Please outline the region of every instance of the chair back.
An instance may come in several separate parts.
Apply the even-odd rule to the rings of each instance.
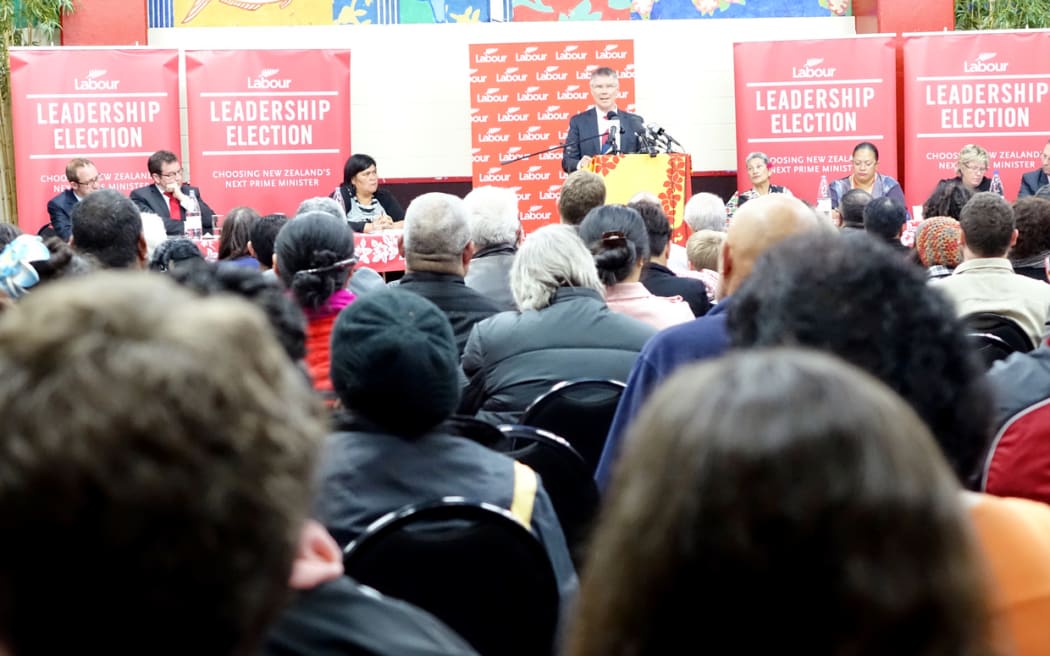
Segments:
[[[590,469],[576,450],[564,439],[547,431],[524,425],[501,425],[499,429],[507,441],[495,448],[533,469],[540,477],[560,522],[571,555],[578,571],[583,563],[583,550],[600,502],[600,494]]]
[[[610,426],[625,385],[621,381],[600,379],[575,379],[560,382],[532,402],[522,415],[519,423],[544,429],[562,437],[570,443],[582,456],[592,475],[596,471]]]
[[[989,312],[981,312],[963,316],[962,320],[966,328],[968,337],[979,355],[989,368],[995,361],[1004,359],[1014,352],[1029,352],[1034,348],[1031,339],[1015,320],[1001,314]]]
[[[466,438],[490,449],[501,450],[500,446],[505,442],[505,438],[496,425],[472,416],[455,414],[445,420],[438,430],[454,436]]]
[[[408,506],[380,518],[344,549],[345,574],[390,596],[402,599],[431,612],[468,641],[481,655],[544,656],[552,653],[559,614],[559,594],[556,578],[547,553],[537,537],[505,510],[490,504],[473,502],[457,497],[447,497],[431,503]]]

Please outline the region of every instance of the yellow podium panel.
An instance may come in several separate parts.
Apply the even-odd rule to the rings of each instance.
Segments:
[[[684,207],[688,198],[691,170],[691,157],[687,154],[677,153],[651,155],[645,154],[609,155],[595,156],[591,161],[591,170],[604,177],[607,189],[606,202],[610,204],[625,204],[640,191],[648,191],[658,197],[669,219],[672,229],[672,243],[684,245],[689,236],[689,230],[684,221]]]

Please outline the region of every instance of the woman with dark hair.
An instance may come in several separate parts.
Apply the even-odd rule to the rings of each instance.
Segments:
[[[817,352],[777,350],[744,352],[715,361],[684,367],[654,393],[633,425],[592,540],[574,619],[569,621],[568,656],[605,656],[677,653],[690,650],[714,654],[761,654],[784,653],[865,656],[979,656],[994,654],[983,567],[956,482],[927,429],[915,412],[885,385],[851,365]]]
[[[365,154],[358,153],[351,155],[344,167],[343,183],[333,192],[332,197],[339,202],[346,214],[350,227],[356,232],[364,232],[369,233],[380,230],[401,228],[404,218],[404,211],[394,196],[390,193],[378,188],[377,164],[373,158]]]
[[[923,220],[938,217],[948,217],[958,220],[962,208],[969,200],[975,192],[958,179],[940,180],[933,191],[922,206]]]
[[[852,152],[852,171],[850,175],[834,180],[829,187],[832,209],[836,209],[845,193],[852,189],[862,189],[868,192],[873,199],[885,196],[896,198],[902,203],[906,204],[901,186],[894,178],[882,174],[878,172],[879,153],[877,147],[871,142],[861,142],[855,146]]]
[[[591,252],[601,281],[606,286],[606,303],[610,309],[634,317],[659,330],[694,319],[693,312],[681,296],[661,297],[653,295],[640,281],[644,265],[649,262],[650,251],[648,233],[641,215],[635,210],[622,205],[607,205],[594,208],[586,215],[579,228],[579,236]]]
[[[184,267],[193,262],[203,262],[204,258],[200,250],[192,240],[182,237],[175,237],[160,243],[154,251],[148,264],[149,271],[169,272],[178,267]]]
[[[345,289],[355,263],[353,234],[346,223],[325,212],[309,212],[293,218],[280,230],[274,245],[274,272],[289,290],[307,317],[306,362],[314,388],[326,396],[326,400],[334,402],[335,397],[329,374],[330,338],[332,327],[339,312],[354,301],[354,295]]]
[[[259,263],[251,252],[249,247],[251,226],[262,216],[252,208],[242,206],[232,209],[226,216],[223,225],[219,243],[218,260],[224,263],[259,270]]]

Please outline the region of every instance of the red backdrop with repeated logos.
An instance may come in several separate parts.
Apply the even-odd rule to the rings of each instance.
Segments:
[[[300,202],[306,198],[330,194],[341,181],[343,166],[350,153],[349,51],[319,50],[233,50],[229,51],[190,51],[186,54],[190,171],[204,198],[215,211],[222,214],[239,205],[247,205],[264,214],[278,212],[293,215]]]
[[[565,176],[561,168],[562,151],[557,149],[505,165],[500,162],[556,146],[565,141],[570,117],[592,106],[589,84],[590,70],[606,65],[618,73],[620,94],[617,104],[628,111],[634,111],[634,61],[633,40],[492,44],[471,45],[469,50],[473,160],[473,184],[513,188],[518,193],[523,224],[527,233],[543,225],[558,222],[557,199]]]
[[[898,177],[895,54],[893,37],[882,35],[838,39],[734,43],[738,169],[738,189],[751,189],[743,158],[752,151],[765,152],[771,159],[772,184],[783,185],[805,201],[815,202],[821,174],[827,175],[829,182],[851,173],[851,151],[857,143],[869,140],[879,148],[879,173]]]
[[[997,168],[1003,180],[1006,198],[1011,201],[1016,198],[1023,173],[1041,168],[1040,155],[1050,133],[1050,75],[1046,64],[1050,59],[1050,31],[1035,31],[982,33],[972,32],[919,35],[908,35],[904,38],[905,158],[905,188],[910,204],[922,204],[939,179],[955,177],[958,152],[965,144],[977,144],[990,152],[989,178]]]
[[[151,183],[147,170],[147,157],[158,149],[179,149],[178,53],[174,50],[138,49],[12,48],[10,52],[11,83],[19,224],[23,231],[34,233],[49,220],[45,207],[49,199],[69,188],[64,171],[69,159],[86,157],[96,163],[101,185],[128,194],[132,189]]]

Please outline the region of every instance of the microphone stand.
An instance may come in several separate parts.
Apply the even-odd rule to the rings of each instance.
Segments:
[[[563,143],[559,143],[553,146],[537,151],[518,156],[510,159],[500,161],[500,165],[504,166],[545,153],[566,148],[570,145],[567,141]],[[578,147],[584,143],[605,136],[604,134],[600,133],[580,140],[574,144]]]

